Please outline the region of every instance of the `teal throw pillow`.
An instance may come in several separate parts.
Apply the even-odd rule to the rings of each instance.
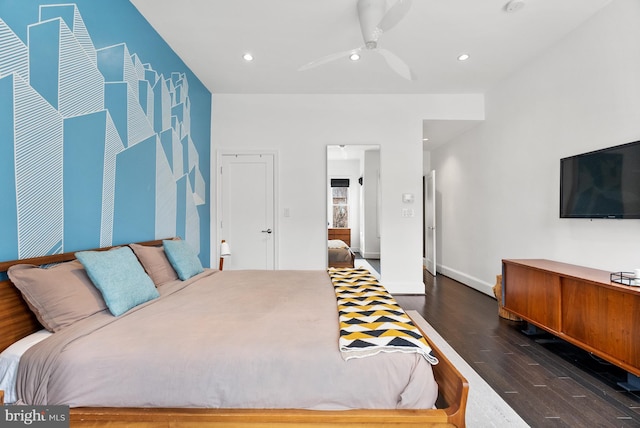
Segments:
[[[186,280],[204,271],[203,267],[197,255],[187,242],[182,240],[163,240],[163,246],[168,259],[181,280]]]
[[[138,305],[158,297],[159,293],[150,277],[146,274],[135,255],[129,247],[121,247],[107,251],[86,251],[75,253],[76,257],[83,265],[89,277],[101,293],[109,310],[114,316],[118,316]]]

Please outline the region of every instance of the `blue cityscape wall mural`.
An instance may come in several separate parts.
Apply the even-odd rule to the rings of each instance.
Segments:
[[[183,238],[197,251],[204,265],[209,266],[210,207],[209,196],[211,94],[128,0],[80,0],[70,3],[24,0],[0,0],[0,204],[0,260],[11,260],[176,236]]]

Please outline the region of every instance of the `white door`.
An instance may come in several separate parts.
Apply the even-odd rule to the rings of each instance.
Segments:
[[[434,276],[436,275],[436,173],[434,169],[428,175],[426,179],[425,216],[425,237],[426,253],[425,257],[427,270]]]
[[[274,154],[223,154],[220,172],[221,203],[220,238],[226,240],[230,247],[231,255],[225,258],[224,269],[275,269],[275,240],[274,215]]]

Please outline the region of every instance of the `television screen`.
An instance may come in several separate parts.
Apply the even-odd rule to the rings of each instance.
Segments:
[[[569,157],[561,159],[560,178],[560,218],[640,218],[640,141]]]

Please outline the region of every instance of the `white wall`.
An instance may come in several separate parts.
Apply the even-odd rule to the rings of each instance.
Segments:
[[[484,97],[479,95],[252,95],[214,94],[212,101],[212,165],[217,150],[273,149],[278,152],[277,224],[279,269],[324,269],[326,265],[326,146],[330,144],[377,144],[381,146],[382,203],[381,224],[381,258],[382,282],[392,293],[423,293],[422,274],[422,204],[421,200],[422,154],[422,119],[478,119],[484,117]],[[401,218],[402,193],[416,194],[415,217]],[[216,229],[217,219],[212,214],[212,242],[217,242]],[[283,217],[283,208],[290,208],[290,217]],[[214,193],[217,178],[214,173],[211,186]],[[212,201],[217,199],[213,192]]]
[[[640,2],[636,0],[616,0],[544,54],[486,94],[486,121],[453,141],[431,152],[431,164],[438,174],[437,188],[440,271],[491,295],[496,274],[501,273],[501,258],[547,258],[612,271],[627,270],[640,267],[640,220],[559,219],[559,158],[640,139]]]

